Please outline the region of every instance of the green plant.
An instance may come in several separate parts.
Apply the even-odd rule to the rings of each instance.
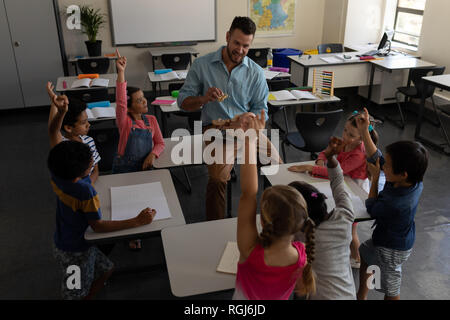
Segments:
[[[106,23],[105,15],[100,13],[100,9],[94,9],[87,5],[80,6],[80,17],[82,29],[82,33],[87,34],[89,42],[96,42],[99,29]]]

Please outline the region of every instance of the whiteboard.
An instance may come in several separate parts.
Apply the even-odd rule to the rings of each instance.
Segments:
[[[110,19],[113,42],[114,45],[124,45],[157,43],[178,42],[185,42],[216,41],[216,0],[110,0]]]

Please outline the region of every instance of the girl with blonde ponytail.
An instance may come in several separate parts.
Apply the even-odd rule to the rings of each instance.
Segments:
[[[257,138],[249,138],[244,144],[246,158],[240,169],[241,173],[241,196],[238,211],[237,241],[240,254],[236,279],[236,289],[233,299],[264,300],[287,300],[296,288],[303,287],[308,293],[315,288],[313,273],[307,260],[307,251],[311,256],[314,261],[314,222],[308,216],[306,202],[300,193],[292,187],[279,185],[271,187],[265,190],[262,196],[260,205],[261,211],[260,218],[262,230],[258,235],[256,219],[257,204],[258,180],[256,162]],[[254,130],[265,128],[265,116],[263,110],[260,116],[249,120],[248,128]],[[294,241],[294,235],[303,229],[307,233],[308,241],[306,249],[303,243]],[[306,279],[306,283],[302,283],[302,279]]]

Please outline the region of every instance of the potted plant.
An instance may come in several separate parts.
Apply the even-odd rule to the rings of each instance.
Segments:
[[[82,33],[86,34],[88,38],[88,41],[85,41],[89,56],[102,56],[101,50],[102,40],[97,40],[97,36],[100,28],[106,23],[105,15],[100,13],[100,9],[94,9],[87,5],[80,6],[80,18],[82,29]]]

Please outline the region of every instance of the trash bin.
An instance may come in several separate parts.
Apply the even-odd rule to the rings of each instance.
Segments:
[[[287,48],[280,48],[278,49],[274,49],[273,52],[273,65],[276,67],[281,67],[288,68],[290,67],[290,63],[288,58],[286,57],[291,56],[297,56],[302,54],[302,51],[297,49]]]

